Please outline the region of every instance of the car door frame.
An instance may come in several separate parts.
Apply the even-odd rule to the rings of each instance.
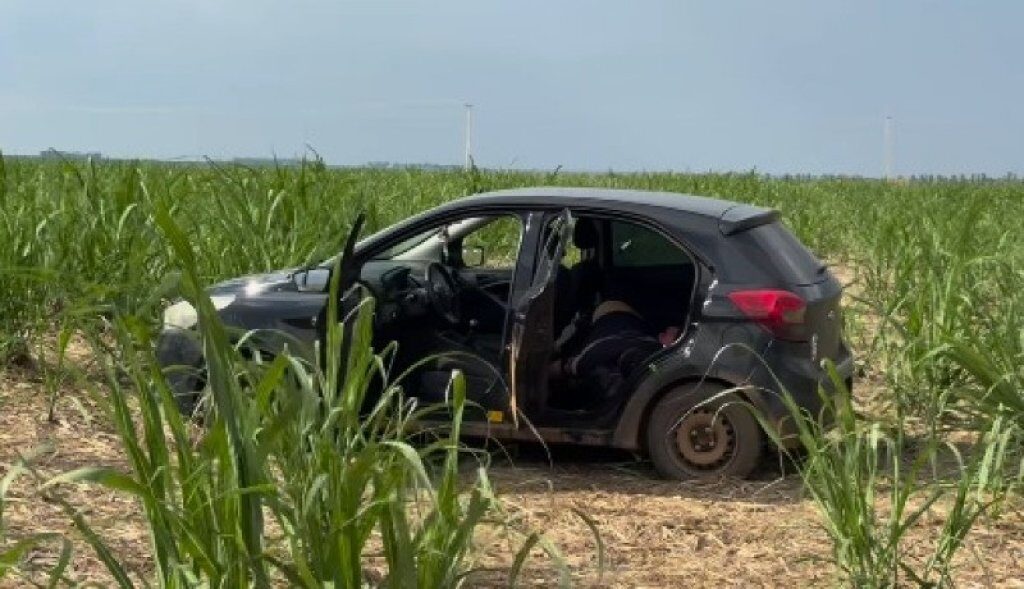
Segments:
[[[578,207],[550,206],[499,206],[489,205],[445,210],[442,214],[425,216],[405,226],[393,235],[379,236],[389,244],[395,238],[402,238],[433,225],[468,216],[485,215],[516,214],[525,219],[524,232],[511,287],[510,312],[506,314],[506,326],[504,330],[501,372],[509,387],[510,408],[515,409],[506,418],[504,414],[484,422],[467,422],[462,424],[461,431],[466,436],[507,440],[536,441],[604,446],[611,445],[613,430],[605,428],[542,426],[534,426],[528,414],[518,412],[520,402],[530,405],[542,392],[523,388],[512,390],[509,377],[512,348],[510,339],[514,307],[528,291],[532,283],[542,247],[544,228],[552,219],[566,210],[575,217]],[[428,430],[450,425],[442,420],[428,418],[419,421],[417,427]],[[524,332],[521,346],[532,346],[531,334]]]
[[[504,323],[502,341],[502,354],[498,368],[503,381],[509,390],[510,421],[518,427],[517,415],[515,411],[518,402],[511,388],[509,367],[510,363],[510,342],[513,307],[529,287],[536,266],[542,221],[550,217],[552,209],[543,207],[496,205],[486,205],[460,208],[448,208],[432,214],[425,214],[386,233],[375,236],[369,247],[359,248],[353,265],[358,269],[375,255],[396,243],[428,228],[437,227],[463,219],[478,216],[498,216],[507,215],[519,217],[523,223],[523,232],[513,274],[508,307]],[[506,422],[504,413],[499,419],[496,414],[492,422],[498,424]]]
[[[556,287],[557,273],[572,233],[574,218],[568,207],[531,212],[527,238],[523,247],[529,247],[529,256],[520,251],[520,259],[526,258],[530,264],[518,264],[513,287],[513,302],[507,315],[505,358],[505,368],[508,376],[510,407],[514,428],[521,427],[520,417],[531,419],[539,417],[546,411],[548,387],[548,364],[556,335],[552,332],[554,324],[553,299],[549,300],[550,308],[546,310],[533,308],[539,298],[545,296],[558,296],[549,290]],[[546,255],[545,228],[559,219],[564,219],[565,226],[561,227],[555,254],[544,277],[538,277],[538,272],[542,270],[542,256]],[[528,330],[527,325],[533,323],[534,328],[539,321],[547,330]],[[537,283],[538,278],[544,279],[542,284]],[[545,314],[539,318],[535,313]]]

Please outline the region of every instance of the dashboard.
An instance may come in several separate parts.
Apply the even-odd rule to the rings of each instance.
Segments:
[[[391,324],[399,320],[426,315],[430,310],[430,304],[426,294],[425,275],[429,261],[398,260],[371,260],[364,264],[360,273],[360,283],[370,291],[377,301],[377,315],[376,322],[380,325]]]

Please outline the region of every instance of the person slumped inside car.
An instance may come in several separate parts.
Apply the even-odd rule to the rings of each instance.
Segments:
[[[580,350],[571,356],[555,359],[549,367],[552,378],[575,378],[592,381],[603,391],[614,391],[616,384],[631,373],[643,361],[662,348],[672,343],[679,331],[679,327],[671,326],[659,333],[643,319],[633,307],[621,300],[608,300],[599,304],[593,313],[586,338]]]

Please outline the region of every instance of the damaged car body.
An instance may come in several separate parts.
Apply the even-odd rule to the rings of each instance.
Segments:
[[[608,189],[539,187],[497,191],[462,198],[403,221],[357,243],[349,260],[354,279],[376,299],[375,346],[398,342],[394,369],[400,372],[428,355],[442,356],[417,369],[404,391],[426,403],[442,402],[454,367],[466,374],[467,396],[479,410],[468,413],[462,432],[470,436],[612,447],[646,453],[663,476],[674,478],[747,475],[756,467],[768,440],[747,404],[752,405],[785,435],[788,413],[778,393],[783,388],[812,416],[822,411],[819,385],[827,390],[830,380],[821,362],[830,359],[840,377],[850,383],[854,363],[842,335],[840,304],[842,288],[830,272],[782,224],[775,210],[723,200],[671,193]],[[272,355],[285,345],[311,359],[322,332],[332,260],[319,266],[231,280],[209,288],[210,297],[226,325],[265,334],[258,345]],[[157,353],[184,411],[191,411],[203,387],[201,350],[194,337],[195,312],[186,301],[167,308]]]

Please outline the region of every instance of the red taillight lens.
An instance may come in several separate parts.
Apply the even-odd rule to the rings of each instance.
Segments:
[[[806,310],[806,303],[802,298],[790,292],[782,290],[758,289],[735,291],[728,294],[730,300],[748,317],[768,329],[773,335],[785,339],[800,339],[798,327],[803,324]]]

